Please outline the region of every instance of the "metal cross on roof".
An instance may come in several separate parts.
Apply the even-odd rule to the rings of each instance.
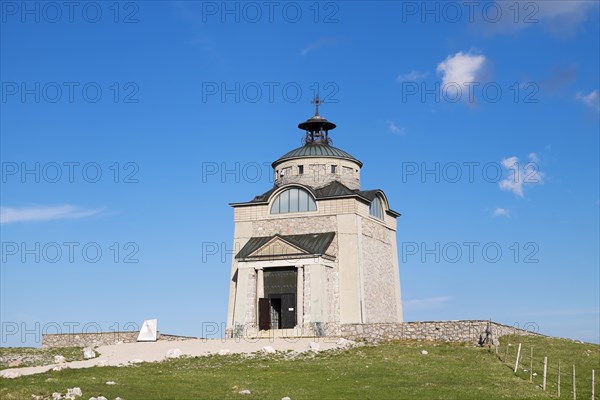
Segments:
[[[315,104],[316,108],[316,111],[315,116],[319,116],[319,105],[323,103],[323,99],[322,101],[317,94],[315,97],[315,99],[310,102],[313,104]]]

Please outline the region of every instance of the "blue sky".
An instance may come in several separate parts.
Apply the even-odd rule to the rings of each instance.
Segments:
[[[2,346],[38,345],[41,332],[114,331],[158,317],[160,332],[198,336],[206,334],[208,323],[222,324],[226,318],[233,231],[233,212],[227,203],[248,200],[272,187],[270,162],[299,145],[303,133],[295,127],[314,113],[310,101],[317,91],[325,101],[320,113],[339,126],[331,135],[336,145],[363,161],[362,188],[382,188],[397,212],[400,271],[405,320],[491,319],[511,325],[534,327],[546,334],[600,343],[599,208],[599,2],[481,2],[469,9],[463,2],[245,2],[118,2],[83,2],[71,9],[61,2],[1,2],[1,89],[2,225],[1,295]]]

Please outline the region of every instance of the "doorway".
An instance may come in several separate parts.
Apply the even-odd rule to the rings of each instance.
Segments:
[[[264,297],[259,299],[258,316],[259,326],[259,330],[280,329],[290,329],[295,327],[296,322],[297,282],[297,272],[296,268],[270,268],[264,270]]]

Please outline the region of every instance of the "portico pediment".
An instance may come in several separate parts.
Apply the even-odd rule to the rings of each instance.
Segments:
[[[260,260],[298,258],[305,258],[317,256],[322,256],[326,258],[333,258],[326,252],[335,236],[335,232],[322,233],[298,235],[276,235],[265,237],[252,237],[235,257],[237,261],[254,260]]]

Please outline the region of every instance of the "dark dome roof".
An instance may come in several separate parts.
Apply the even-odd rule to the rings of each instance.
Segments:
[[[355,162],[361,167],[363,163],[348,153],[338,148],[324,144],[306,144],[287,153],[272,163],[273,167],[281,162],[293,159],[309,157],[341,158]]]

